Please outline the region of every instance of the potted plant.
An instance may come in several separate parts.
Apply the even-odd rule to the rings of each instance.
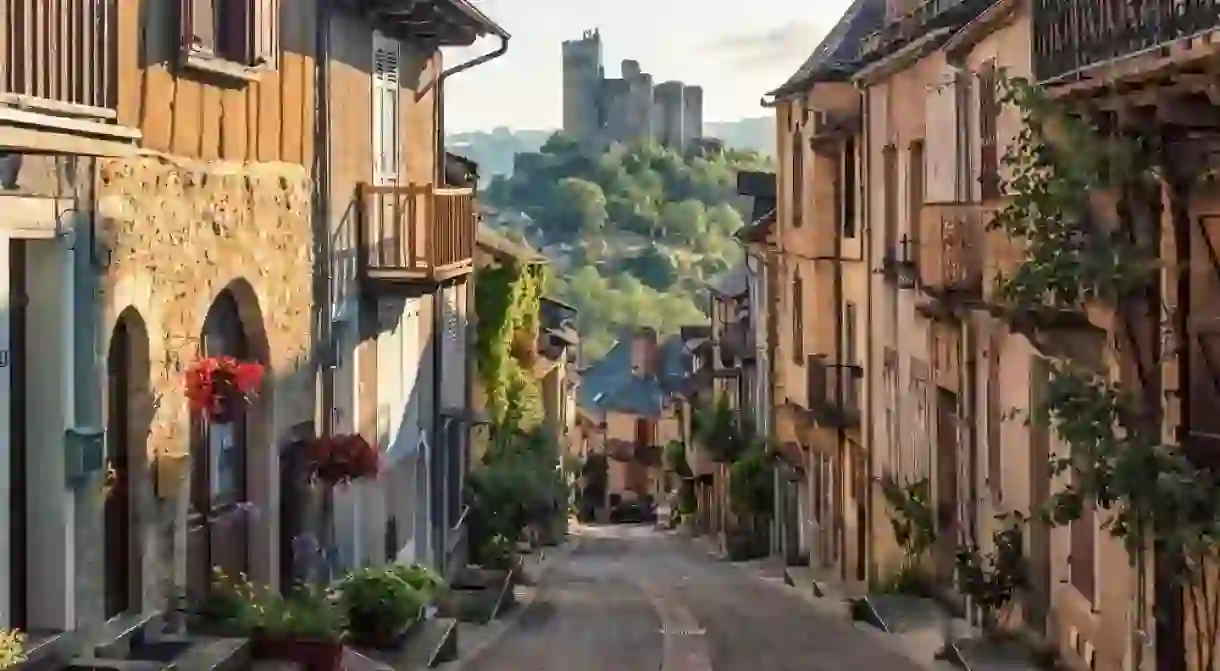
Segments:
[[[426,605],[432,604],[447,588],[446,582],[440,575],[428,567],[416,564],[408,565],[394,565],[390,569],[421,595]]]
[[[307,445],[307,455],[311,478],[331,487],[364,478],[375,477],[380,470],[380,456],[378,450],[371,445],[359,434],[344,434],[314,439]]]
[[[212,585],[205,598],[195,605],[192,611],[194,622],[192,628],[220,636],[248,636],[260,624],[264,604],[261,592],[243,575],[231,577],[218,567],[214,567]]]
[[[426,602],[425,596],[405,580],[396,567],[371,567],[351,572],[338,584],[339,604],[345,615],[351,639],[358,645],[380,650],[399,649],[409,637],[414,624],[422,619]]]
[[[239,361],[231,356],[215,356],[204,358],[194,364],[187,374],[186,395],[193,412],[200,413],[212,423],[221,424],[231,423],[236,417],[239,410],[251,400],[259,390],[264,372],[263,366],[257,363]]]
[[[9,669],[25,662],[26,658],[24,651],[26,636],[22,631],[0,629],[0,670]]]
[[[260,619],[251,636],[254,658],[292,662],[313,671],[342,671],[343,640],[346,629],[345,614],[334,596],[322,588],[315,586],[301,586],[285,597],[267,594],[260,609]]]

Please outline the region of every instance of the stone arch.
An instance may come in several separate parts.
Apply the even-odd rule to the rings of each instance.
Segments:
[[[108,489],[103,508],[103,609],[107,618],[130,612],[141,612],[144,607],[146,564],[150,557],[141,524],[145,517],[141,511],[153,509],[155,496],[148,445],[155,412],[150,337],[146,322],[138,309],[129,305],[120,311],[107,335],[106,382],[105,402],[107,478]]]
[[[207,590],[213,568],[219,566],[229,571],[245,571],[255,582],[274,584],[279,563],[275,561],[278,453],[273,449],[275,376],[271,366],[270,347],[259,297],[250,282],[240,278],[231,281],[213,296],[197,327],[200,356],[229,355],[244,361],[261,363],[265,370],[260,392],[239,417],[229,425],[215,425],[195,416],[191,421],[192,470],[187,523],[187,591],[198,597]]]

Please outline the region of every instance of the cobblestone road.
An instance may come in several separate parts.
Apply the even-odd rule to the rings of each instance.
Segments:
[[[634,526],[585,528],[581,545],[546,574],[536,599],[521,613],[516,627],[463,666],[464,671],[824,671],[852,670],[919,671],[919,666],[887,648],[840,617],[826,613],[794,594],[765,583],[757,574],[712,559],[690,542]]]

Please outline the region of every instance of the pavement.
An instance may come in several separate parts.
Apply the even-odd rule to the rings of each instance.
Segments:
[[[679,534],[642,525],[582,526],[572,530],[576,543],[546,560],[535,587],[522,587],[520,608],[483,632],[463,627],[459,639],[464,641],[458,662],[441,666],[448,671],[788,671],[838,671],[842,669],[884,669],[888,671],[924,671],[935,667],[911,659],[881,632],[849,620],[845,607],[784,585],[783,572],[767,564],[729,564],[709,555],[706,549]]]

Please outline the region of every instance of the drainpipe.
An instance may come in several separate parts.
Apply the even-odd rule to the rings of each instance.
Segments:
[[[334,405],[335,365],[333,357],[337,355],[338,343],[334,342],[332,316],[334,309],[334,265],[332,261],[332,234],[330,217],[331,197],[331,116],[329,108],[330,92],[329,60],[330,56],[330,21],[331,3],[327,0],[317,0],[316,7],[318,19],[315,40],[316,53],[315,76],[317,81],[314,105],[316,110],[314,171],[316,184],[314,202],[314,228],[317,241],[315,265],[321,270],[316,275],[320,280],[315,288],[318,341],[327,355],[315,384],[319,409],[317,420],[321,437],[330,437],[334,429]]]
[[[856,143],[861,156],[856,165],[861,173],[856,185],[866,185],[864,198],[859,199],[858,208],[861,225],[857,230],[863,239],[863,254],[867,269],[872,259],[871,222],[872,201],[870,191],[867,186],[871,177],[872,147],[871,118],[871,101],[866,89],[858,87],[861,96],[862,142]],[[868,459],[868,490],[865,494],[865,501],[868,545],[866,555],[870,584],[875,571],[876,553],[874,531],[873,483],[879,479],[876,455],[877,451],[875,425],[871,419],[864,428],[866,439]],[[865,373],[868,377],[865,383],[865,417],[871,418],[877,392],[873,365],[877,360],[874,341],[872,337],[875,291],[873,274],[869,271],[866,286],[866,299],[865,332],[871,335],[866,340]]]
[[[494,60],[507,52],[511,35],[495,26],[493,32],[501,42],[495,50],[443,70],[436,78],[426,84],[416,96],[420,98],[435,89],[434,104],[434,178],[437,183],[443,183],[445,176],[444,83],[449,77]],[[443,327],[441,309],[445,304],[443,287],[433,295],[433,390],[434,405],[432,423],[434,428],[433,445],[440,446],[451,452],[453,446],[446,444],[439,435],[443,420],[441,413],[443,386],[441,382]],[[466,281],[465,312],[468,317],[465,331],[464,374],[465,383],[463,393],[464,408],[468,416],[473,405],[473,378],[475,370],[470,344],[476,336],[475,313],[475,279],[473,275]],[[438,517],[442,520],[433,532],[434,552],[437,567],[443,574],[446,570],[448,520],[446,516],[447,509],[442,508]],[[462,425],[461,455],[448,454],[449,458],[461,458],[463,482],[469,469],[471,435],[470,416],[460,418]],[[435,482],[442,482],[445,475],[435,458],[428,462]],[[433,497],[434,505],[445,506],[446,501],[443,495]]]

